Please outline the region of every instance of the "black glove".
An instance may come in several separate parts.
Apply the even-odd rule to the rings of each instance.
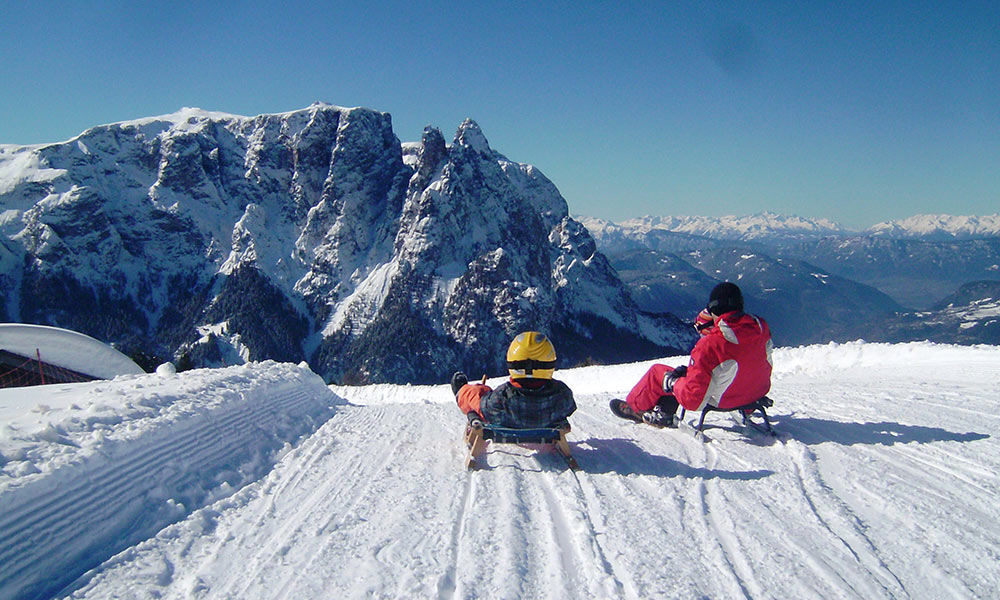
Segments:
[[[673,392],[673,388],[677,380],[686,375],[687,371],[687,367],[683,365],[676,368],[666,377],[665,384],[665,390],[668,394]]]

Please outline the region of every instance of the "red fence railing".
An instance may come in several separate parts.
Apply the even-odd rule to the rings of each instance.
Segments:
[[[42,358],[40,351],[36,348],[36,358],[30,358],[0,349],[0,388],[24,387],[47,384],[91,381],[97,378],[73,370],[46,363]]]

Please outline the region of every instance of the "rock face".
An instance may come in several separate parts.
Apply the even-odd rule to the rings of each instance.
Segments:
[[[153,362],[168,357],[193,367],[264,359],[306,361],[330,381],[440,382],[456,368],[493,374],[504,372],[503,355],[511,337],[523,329],[547,330],[557,344],[562,368],[583,362],[637,360],[688,349],[693,340],[689,328],[670,316],[641,313],[585,228],[568,216],[567,205],[553,184],[532,166],[514,162],[494,151],[474,121],[461,124],[450,146],[437,129],[427,128],[420,143],[400,144],[387,113],[317,104],[301,111],[248,118],[187,108],[173,115],[96,127],[67,142],[41,146],[0,146],[0,319],[64,326],[111,342],[130,355]]]

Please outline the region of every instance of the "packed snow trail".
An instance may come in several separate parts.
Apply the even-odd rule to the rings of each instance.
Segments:
[[[75,598],[624,598],[667,597],[981,598],[1000,596],[1000,509],[995,500],[1000,490],[1000,415],[1000,348],[931,345],[833,344],[776,351],[772,412],[781,437],[770,444],[753,442],[733,431],[713,426],[709,444],[677,430],[659,430],[613,418],[608,409],[609,398],[621,396],[650,363],[557,372],[576,391],[579,407],[569,439],[582,470],[571,472],[558,455],[512,445],[490,446],[484,470],[464,471],[463,420],[446,386],[335,387],[333,392],[347,399],[319,429],[283,454],[269,473],[223,499],[210,503],[94,568],[59,595]],[[726,415],[709,415],[707,424],[730,426]]]
[[[858,356],[852,368],[819,369],[809,363],[778,372],[775,383],[776,418],[783,440],[765,448],[715,429],[717,440],[706,445],[678,432],[656,430],[611,419],[606,402],[615,392],[586,393],[603,375],[581,371],[562,374],[578,392],[580,407],[570,439],[583,471],[569,472],[558,457],[512,446],[492,446],[488,469],[470,474],[462,470],[461,417],[442,388],[379,387],[336,390],[359,405],[342,408],[325,426],[293,452],[266,479],[207,511],[212,515],[187,519],[103,568],[75,595],[104,598],[125,585],[170,597],[651,597],[984,597],[997,593],[997,459],[995,399],[997,364],[968,364],[961,352],[951,365],[944,351],[922,355],[927,364],[902,370],[899,359],[884,367]],[[613,385],[634,381],[643,366],[618,367]]]

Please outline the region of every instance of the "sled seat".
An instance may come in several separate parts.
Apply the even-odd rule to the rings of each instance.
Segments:
[[[742,422],[744,426],[751,425],[749,418],[752,414],[756,413],[760,414],[764,422],[763,431],[770,435],[774,435],[774,431],[771,425],[766,409],[773,406],[773,401],[765,395],[759,399],[751,403],[737,407],[727,408],[720,408],[712,405],[708,405],[701,411],[699,421],[694,433],[699,434],[703,433],[704,421],[708,412],[730,412],[739,411],[742,418]],[[678,419],[683,420],[686,414],[686,409],[682,408]]]
[[[483,426],[483,435],[484,439],[493,441],[497,443],[511,443],[516,444],[527,443],[544,444],[555,443],[561,438],[562,434],[561,430],[557,429],[540,428],[530,429],[517,429],[487,426]]]
[[[557,450],[567,461],[571,469],[577,469],[578,465],[572,456],[570,448],[566,439],[566,434],[572,431],[567,420],[555,427],[519,429],[495,426],[484,423],[477,413],[471,412],[468,415],[469,424],[466,431],[466,443],[469,449],[469,453],[466,462],[467,468],[474,469],[484,457],[487,441],[505,444],[534,444],[553,445]]]

